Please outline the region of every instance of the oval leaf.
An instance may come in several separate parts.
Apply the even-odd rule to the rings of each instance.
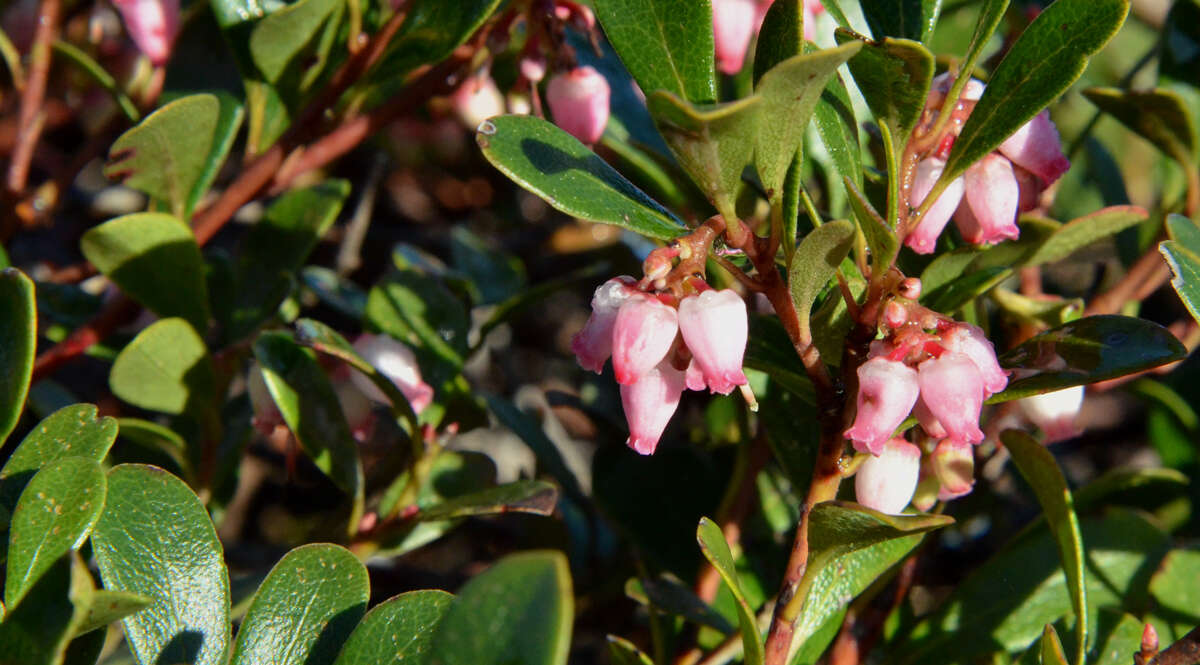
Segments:
[[[475,516],[516,512],[548,516],[552,514],[558,498],[558,489],[553,485],[544,481],[524,480],[453,498],[420,511],[413,519],[425,521],[435,521]]]
[[[756,617],[747,602],[738,577],[734,559],[720,527],[705,516],[700,520],[697,532],[697,539],[704,555],[719,574],[735,598],[742,638],[744,658],[746,665],[760,665],[764,659],[764,647],[762,637],[758,629]]]
[[[810,338],[809,321],[812,307],[817,297],[833,277],[837,268],[849,252],[855,233],[854,224],[845,220],[837,220],[820,226],[804,238],[791,259],[789,274],[789,289],[796,308],[802,333]]]
[[[313,39],[340,0],[301,0],[294,3],[283,6],[256,23],[249,37],[249,51],[255,64],[267,82],[275,84],[290,63]]]
[[[16,425],[23,409],[31,378],[37,338],[37,315],[33,282],[17,269],[5,268],[0,274],[0,375],[5,378],[0,384],[0,447]]]
[[[454,597],[448,593],[436,590],[421,590],[401,594],[378,605],[368,613],[350,635],[334,665],[401,665],[408,662],[423,663],[432,646],[436,627],[441,621]]]
[[[608,38],[625,66],[645,93],[664,90],[696,103],[713,103],[716,99],[716,86],[713,29],[713,11],[709,0],[599,0],[594,3],[597,16]]]
[[[173,414],[199,411],[213,403],[215,387],[215,375],[207,348],[191,324],[179,317],[159,320],[142,331],[117,355],[110,372],[109,383],[114,394],[126,402],[142,408]]]
[[[27,591],[19,605],[10,607],[0,623],[0,643],[3,647],[0,660],[5,665],[60,665],[73,632],[72,628],[86,612],[86,605],[91,596],[92,579],[76,553],[71,552],[59,558]]]
[[[1178,93],[1164,88],[1137,91],[1095,87],[1083,91],[1084,96],[1106,113],[1114,117],[1124,125],[1150,142],[1186,169],[1193,169],[1197,146],[1196,128],[1186,103]]]
[[[1114,235],[1125,229],[1135,226],[1148,218],[1148,212],[1139,206],[1109,206],[1074,220],[1057,228],[1033,253],[1030,257],[1024,260],[1024,265],[1036,265],[1058,261],[1068,257],[1075,251],[1101,239]]]
[[[122,464],[108,472],[108,503],[92,535],[93,551],[106,589],[139,593],[151,599],[149,607],[122,620],[131,651],[140,663],[192,663],[196,665],[219,665],[225,662],[230,636],[229,609],[229,584],[222,548],[207,512],[195,494],[180,480],[158,468],[144,465]]]
[[[366,568],[348,550],[333,544],[312,544],[293,549],[274,566],[255,594],[237,635],[230,665],[327,665],[333,662],[340,648],[365,612],[370,590]]]
[[[1200,590],[1195,581],[1200,578],[1200,549],[1175,549],[1168,553],[1150,581],[1150,592],[1162,609],[1178,613],[1192,621],[1200,621]]]
[[[105,627],[114,622],[140,611],[149,605],[153,599],[141,594],[125,591],[116,591],[99,589],[93,591],[87,613],[75,626],[75,635],[81,635]]]
[[[904,144],[923,111],[934,70],[934,59],[932,53],[918,42],[888,37],[879,41],[869,42],[849,61],[850,72],[877,120],[888,124],[898,151]],[[846,43],[859,38],[854,33],[840,28],[834,32],[838,43]]]

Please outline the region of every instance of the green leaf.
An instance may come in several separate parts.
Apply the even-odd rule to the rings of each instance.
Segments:
[[[1116,234],[1123,230],[1140,224],[1148,218],[1148,212],[1139,206],[1110,206],[1074,220],[1059,227],[1024,261],[1023,265],[1031,266],[1055,262],[1066,258],[1079,249],[1099,240]]]
[[[649,579],[630,578],[625,584],[625,595],[643,605],[652,605],[656,608],[681,617],[696,624],[711,627],[724,635],[733,632],[734,628],[725,617],[710,605],[702,600],[687,586],[675,576],[668,574],[662,574],[657,577]]]
[[[883,217],[874,209],[851,179],[843,176],[843,183],[846,187],[851,208],[866,238],[871,254],[872,274],[882,274],[892,263],[900,247],[899,239]]]
[[[1130,660],[1132,655],[1140,650],[1140,645],[1143,628],[1143,623],[1133,616],[1123,613],[1119,617],[1118,622],[1106,636],[1102,644],[1097,644],[1088,661],[1094,665],[1126,665]]]
[[[566,665],[574,616],[572,586],[566,557],[558,551],[529,551],[505,557],[483,573],[472,578],[460,589],[438,626],[428,661],[429,665],[506,665],[512,663],[527,665]]]
[[[198,331],[206,331],[209,315],[207,289],[204,279],[204,264],[190,227],[174,217],[159,213],[137,213],[116,218],[89,230],[81,238],[81,248],[84,255],[99,271],[109,277],[129,296],[161,317],[183,317]]]
[[[189,218],[196,188],[213,170],[212,162],[223,161],[223,151],[228,149],[226,136],[217,137],[222,124],[221,102],[213,94],[198,94],[184,97],[164,105],[118,138],[112,145],[103,174],[141,191],[154,199],[165,202],[173,215],[179,218]],[[223,127],[221,134],[227,134],[228,129]]]
[[[639,650],[633,643],[614,635],[608,635],[607,638],[609,659],[613,665],[655,665],[650,657]]]
[[[898,147],[905,144],[925,105],[934,70],[934,56],[918,42],[888,37],[874,42],[867,41],[857,55],[849,60],[849,69],[876,119],[887,124]],[[838,43],[846,43],[860,37],[840,27],[834,32]]]
[[[1186,82],[1196,88],[1200,88],[1200,0],[1178,0],[1173,3],[1164,23],[1161,44],[1162,51],[1159,66],[1160,75]]]
[[[794,56],[780,63],[765,73],[756,85],[756,94],[763,99],[756,110],[759,126],[755,138],[755,164],[769,198],[774,201],[782,197],[784,180],[791,164],[800,149],[808,126],[816,105],[839,66],[857,54],[862,47],[861,42],[854,41],[835,48]],[[664,135],[674,148],[675,143],[665,131]],[[716,123],[709,123],[716,135]],[[741,176],[739,167],[737,177]]]
[[[171,414],[196,413],[212,405],[215,399],[216,380],[211,360],[204,342],[188,322],[179,318],[168,318],[157,321],[140,332],[119,354],[113,364],[108,382],[114,394],[126,402],[142,408]]]
[[[0,374],[6,378],[0,385],[0,448],[15,427],[23,410],[31,379],[37,339],[37,314],[33,282],[21,272],[12,268],[5,268],[0,273]]]
[[[1190,251],[1177,241],[1165,241],[1159,244],[1159,250],[1168,262],[1172,275],[1172,285],[1195,320],[1200,321],[1200,256]]]
[[[1029,297],[1003,288],[995,288],[989,294],[997,305],[1007,313],[1039,328],[1056,327],[1080,318],[1084,310],[1084,303],[1082,298],[1063,300],[1052,298]]]
[[[1085,317],[1040,334],[1000,356],[1000,366],[1016,371],[1006,390],[990,399],[991,404],[1070,387],[1102,381],[1142,371],[1178,360],[1186,356],[1186,350],[1174,335],[1160,325],[1141,319],[1112,315]]]
[[[402,88],[408,74],[420,65],[436,63],[446,59],[490,18],[500,4],[500,0],[459,0],[449,3],[444,0],[415,0],[404,5],[407,15],[396,36],[392,39],[384,56],[371,75],[371,79],[379,83],[375,98],[384,99]]]
[[[764,16],[756,44],[754,58],[753,81],[756,86],[765,73],[787,59],[805,52],[804,27],[804,0],[778,0],[772,3]]]
[[[353,503],[349,523],[355,530],[362,510],[363,492],[363,471],[356,443],[353,438],[332,385],[312,352],[299,346],[285,333],[270,332],[260,335],[253,345],[253,350],[268,388],[285,421],[306,454],[336,485],[352,497]]]
[[[839,175],[848,179],[861,189],[863,168],[861,162],[861,153],[858,124],[848,91],[840,75],[836,74],[830,80],[815,107],[813,117],[819,136]]]
[[[1188,618],[1192,622],[1200,621],[1200,590],[1195,583],[1200,577],[1200,550],[1194,547],[1189,549],[1175,549],[1167,554],[1158,570],[1151,579],[1149,589],[1151,594],[1160,607]]]
[[[515,512],[548,516],[552,514],[558,498],[558,491],[555,486],[546,482],[533,480],[522,480],[450,499],[420,512],[413,518],[424,521],[435,521],[467,517]]]
[[[750,332],[743,366],[766,373],[779,385],[809,404],[816,404],[815,389],[805,371],[785,330],[777,317],[750,315]]]
[[[188,219],[195,210],[212,185],[232,148],[244,118],[244,107],[241,100],[224,90],[210,93],[218,99],[219,111],[213,137],[212,147],[205,161],[204,167],[197,178],[187,202],[184,219]]]
[[[791,258],[789,276],[789,287],[799,320],[802,336],[811,337],[809,323],[812,307],[818,296],[834,276],[835,272],[849,252],[855,233],[854,225],[847,220],[838,220],[821,225],[804,238]]]
[[[704,555],[717,571],[735,598],[743,646],[744,658],[746,665],[760,665],[764,660],[763,639],[758,629],[755,615],[747,602],[739,580],[734,559],[720,527],[705,516],[700,520],[697,532],[697,540]]]
[[[376,329],[403,341],[426,348],[457,371],[463,366],[467,349],[467,337],[470,322],[465,306],[438,280],[411,270],[404,270],[391,274],[372,289],[368,295],[366,314],[367,321]]]
[[[190,461],[187,456],[187,443],[181,435],[168,427],[149,421],[136,418],[123,417],[118,420],[119,428],[119,436],[121,440],[131,442],[147,450],[164,454],[176,463],[181,470],[190,470]]]
[[[1187,105],[1183,98],[1176,92],[1163,88],[1136,91],[1111,88],[1094,87],[1083,90],[1083,95],[1103,111],[1112,116],[1132,131],[1141,136],[1180,164],[1184,169],[1195,169],[1197,143],[1196,128]]]
[[[928,41],[932,35],[941,9],[942,0],[861,0],[860,4],[865,18],[874,36],[878,39],[885,37],[895,37],[924,42]]]
[[[956,311],[975,299],[991,290],[1007,279],[1012,273],[1011,268],[993,267],[971,272],[938,288],[925,291],[920,298],[922,304],[937,311],[948,313]]]
[[[809,536],[809,557],[805,577],[814,575],[835,558],[880,543],[937,529],[954,523],[954,519],[948,516],[931,514],[889,515],[852,503],[837,501],[827,501],[814,506],[810,515]]]
[[[340,0],[300,0],[294,3],[283,6],[256,23],[249,37],[249,50],[255,64],[267,82],[274,84],[278,81],[289,64],[312,41]]]
[[[543,199],[557,210],[582,219],[616,225],[656,239],[670,240],[687,231],[673,215],[623,177],[576,139],[547,121],[531,116],[500,116],[487,121],[478,128],[476,139],[484,155],[494,166],[519,185]]]
[[[606,35],[628,70],[646,95],[660,89],[695,103],[712,103],[717,99],[715,74],[712,7],[709,0],[600,0],[594,3],[596,13]]]
[[[939,182],[949,183],[964,172],[966,168],[993,150],[1055,99],[1062,95],[1083,72],[1090,56],[1103,48],[1121,26],[1129,9],[1129,0],[1055,0],[1023,32],[993,73],[983,94],[964,125],[952,149]]]
[[[1040,644],[1041,658],[1042,665],[1067,665],[1067,660],[1057,633],[1051,624],[1046,624]],[[1083,657],[1081,653],[1080,658]]]
[[[1051,453],[1029,435],[1019,430],[1007,430],[1000,435],[1002,442],[1011,455],[1014,463],[1035,494],[1058,546],[1060,558],[1076,619],[1076,664],[1083,665],[1086,654],[1088,613],[1084,567],[1084,549],[1078,521],[1073,507],[1072,496],[1062,472]]]
[[[451,264],[470,279],[472,301],[478,305],[490,305],[520,295],[526,282],[526,274],[521,261],[512,255],[494,248],[483,238],[460,225],[452,229],[450,239]]]
[[[141,663],[192,663],[196,665],[218,665],[225,662],[230,638],[229,609],[229,584],[221,544],[203,504],[183,482],[157,467],[125,464],[114,467],[108,474],[108,501],[92,536],[93,551],[106,589],[142,594],[152,600],[147,608],[123,619],[125,635],[135,659]]]
[[[648,95],[647,104],[656,125],[682,167],[726,219],[736,219],[735,201],[742,184],[741,177],[754,152],[760,112],[765,106],[762,97],[756,95],[725,104],[696,106],[665,90],[656,90]]]
[[[81,546],[99,518],[105,502],[106,482],[104,473],[96,461],[85,457],[67,457],[48,464],[33,477],[17,502],[11,521],[4,599],[7,606],[16,606],[37,579],[67,553]]]
[[[91,601],[88,605],[86,616],[79,620],[74,629],[76,635],[82,635],[97,629],[105,627],[114,622],[136,613],[149,606],[152,601],[150,597],[132,592],[97,589],[91,592]]]
[[[1177,491],[1190,483],[1187,476],[1173,469],[1156,468],[1146,469],[1114,469],[1103,474],[1098,478],[1074,492],[1074,499],[1077,512],[1085,511],[1093,507],[1098,507],[1115,495],[1131,490],[1147,487],[1156,487],[1161,492]]]
[[[238,632],[230,665],[327,665],[333,662],[339,650],[365,612],[370,592],[367,570],[351,552],[339,546],[330,544],[310,544],[291,550],[272,569],[257,591]]]
[[[92,588],[91,578],[76,553],[70,552],[57,560],[26,592],[20,604],[9,608],[0,625],[0,645],[4,645],[0,657],[0,665],[60,665],[75,625],[86,612],[86,603]]]
[[[397,595],[370,610],[351,634],[337,658],[334,665],[402,665],[409,662],[422,663],[432,648],[436,628],[454,599],[451,594],[437,590],[420,590]]]

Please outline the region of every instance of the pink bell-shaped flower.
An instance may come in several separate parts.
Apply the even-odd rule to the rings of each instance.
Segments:
[[[734,291],[726,289],[718,291],[710,290],[681,299],[678,310],[678,326],[684,341],[693,355],[694,363],[698,365],[710,390],[717,393],[728,394],[737,386],[747,383],[742,364],[748,333],[747,313],[744,301]]]
[[[978,443],[983,440],[983,434],[978,425],[984,396],[984,380],[978,368],[972,360],[964,354],[947,350],[938,357],[925,360],[918,367],[920,394],[930,412],[946,431],[948,438],[957,442]]]
[[[856,450],[878,455],[895,430],[910,413],[919,395],[918,375],[916,371],[903,363],[880,356],[869,359],[857,369],[859,385],[856,401],[857,407],[854,424],[843,434],[852,441]]]
[[[633,286],[636,282],[632,277],[620,276],[609,280],[596,289],[591,302],[592,312],[583,329],[572,338],[571,347],[581,367],[601,374],[604,364],[611,355],[613,346],[613,331],[617,313],[621,305],[636,291]]]
[[[155,66],[160,66],[166,63],[169,58],[173,44],[179,29],[180,13],[180,0],[113,0],[113,3],[121,14],[123,21],[132,40]]]
[[[938,499],[944,501],[964,496],[972,491],[974,483],[974,452],[970,444],[946,439],[938,443],[931,457],[931,465],[940,484]]]
[[[1016,239],[1019,234],[1016,218],[1020,196],[1018,184],[1010,161],[995,153],[990,153],[968,168],[964,176],[964,196],[966,205],[960,205],[955,215],[955,221],[965,240],[973,244],[994,244],[1006,239]]]
[[[980,372],[984,380],[985,398],[1002,391],[1007,386],[1008,380],[1007,372],[1000,367],[993,345],[982,329],[977,326],[963,322],[958,322],[941,334],[941,343],[946,349],[965,355],[972,360]]]
[[[999,151],[1014,163],[1032,172],[1041,178],[1046,185],[1053,183],[1069,169],[1070,163],[1062,151],[1061,141],[1057,130],[1050,118],[1048,110],[1043,110],[1002,143],[999,147]]]
[[[1023,415],[1046,434],[1046,444],[1073,438],[1082,432],[1074,422],[1081,409],[1085,391],[1082,385],[1019,399],[1017,403]]]
[[[900,514],[913,497],[919,477],[921,452],[918,447],[901,438],[892,438],[884,444],[879,454],[868,459],[861,465],[855,475],[856,501],[862,505],[887,514]]]
[[[614,322],[612,350],[614,371],[619,384],[628,385],[637,381],[665,358],[675,340],[678,330],[678,321],[676,309],[665,304],[653,296],[640,291],[633,293],[620,307]]]
[[[592,145],[600,139],[607,124],[610,110],[610,88],[605,78],[592,66],[582,66],[552,77],[546,88],[547,101],[555,123],[561,128],[585,144]]]
[[[677,407],[686,383],[685,374],[671,366],[670,361],[663,361],[640,376],[636,382],[621,386],[620,390],[623,406],[630,432],[626,445],[641,454],[648,455],[654,452],[661,436]]]
[[[919,254],[933,253],[938,239],[963,197],[964,187],[963,177],[960,177],[951,182],[918,222],[917,227],[906,236],[904,241],[906,245]],[[918,163],[910,195],[910,204],[914,209],[921,205],[944,170],[945,161],[937,158],[928,158]]]
[[[759,9],[763,5],[755,0],[712,0],[714,41],[717,69],[726,74],[735,74],[742,69],[749,44],[761,20]]]
[[[935,439],[941,439],[947,436],[945,429],[929,409],[922,398],[919,397],[913,409],[912,414],[917,420],[927,435]]]
[[[423,381],[415,355],[409,347],[387,335],[376,335],[367,333],[362,335],[355,341],[353,346],[360,356],[395,384],[408,401],[414,412],[418,414],[433,401],[434,391],[432,387]],[[350,381],[370,400],[384,404],[390,404],[391,400],[366,376],[357,371],[350,374]]]

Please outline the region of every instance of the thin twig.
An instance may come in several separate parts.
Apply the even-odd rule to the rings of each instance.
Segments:
[[[43,115],[42,111],[51,61],[51,48],[57,34],[60,10],[60,0],[42,0],[39,7],[38,21],[30,54],[30,65],[20,101],[17,142],[10,159],[6,185],[11,195],[18,196],[24,191],[34,150],[40,138]]]
[[[1119,312],[1129,300],[1145,298],[1167,281],[1170,275],[1169,268],[1159,252],[1156,243],[1135,262],[1118,282],[1107,291],[1095,297],[1086,307],[1084,315],[1113,314]]]

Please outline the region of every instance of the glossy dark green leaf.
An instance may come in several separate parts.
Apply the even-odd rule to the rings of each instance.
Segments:
[[[414,519],[426,521],[436,521],[466,517],[517,512],[547,516],[552,514],[558,498],[558,491],[555,486],[546,482],[533,480],[522,480],[450,499],[419,512]]]
[[[1160,243],[1159,250],[1169,265],[1172,275],[1171,284],[1194,319],[1200,322],[1200,227],[1187,218],[1177,214],[1168,215],[1166,224],[1171,240]]]
[[[1036,496],[1058,546],[1059,554],[1076,619],[1076,664],[1082,665],[1086,655],[1088,617],[1084,563],[1084,546],[1073,504],[1072,495],[1065,478],[1054,457],[1046,448],[1027,434],[1018,430],[1007,430],[1000,435],[1002,442],[1011,455],[1014,463]]]
[[[755,49],[753,79],[756,85],[765,73],[783,61],[805,52],[804,27],[804,0],[775,0],[770,6],[764,16]]]
[[[147,596],[133,592],[98,589],[92,592],[86,615],[77,622],[74,629],[76,635],[81,635],[107,626],[112,623],[138,612],[150,605],[152,599]]]
[[[1200,549],[1193,548],[1175,549],[1168,553],[1151,580],[1149,589],[1151,594],[1161,608],[1186,616],[1192,622],[1200,621],[1200,590],[1195,581],[1200,578]]]
[[[1020,128],[1051,102],[1061,96],[1083,72],[1091,55],[1103,48],[1121,26],[1129,9],[1129,0],[1055,0],[1024,31],[992,74],[985,91],[966,122],[948,157],[947,164],[939,182],[949,183]]]
[[[143,330],[123,349],[114,362],[109,378],[109,384],[114,394],[126,402],[142,408],[174,414],[200,411],[213,403],[216,381],[211,359],[204,342],[188,322],[179,318],[160,319]]]
[[[617,225],[653,238],[668,240],[684,233],[683,225],[664,208],[632,184],[572,136],[546,121],[532,116],[499,116],[480,125],[476,139],[485,157],[498,169],[519,185],[547,201],[555,209],[581,219]]]
[[[207,289],[204,279],[204,264],[191,229],[177,218],[159,213],[137,213],[116,218],[89,230],[81,239],[81,249],[85,257],[102,273],[109,277],[129,296],[161,317],[183,317],[198,331],[206,331],[209,314]]]
[[[903,146],[923,111],[934,70],[934,56],[919,42],[888,37],[874,42],[866,42],[858,54],[849,61],[850,71],[877,121],[887,124],[897,145]],[[839,28],[834,35],[840,44],[856,40],[854,33]]]
[[[336,6],[339,0],[300,0],[275,10],[256,23],[250,34],[248,47],[254,63],[267,82],[276,83],[289,64],[314,38]]]
[[[367,570],[351,552],[339,546],[330,544],[310,544],[293,549],[274,566],[257,591],[238,632],[230,665],[328,665],[334,661],[341,647],[365,612],[370,591]]]
[[[734,559],[721,529],[716,523],[705,517],[700,520],[697,532],[697,540],[705,556],[721,577],[735,598],[737,611],[742,638],[744,662],[748,665],[761,665],[764,658],[763,638],[758,629],[755,615],[746,600],[738,575]]]
[[[1194,87],[1200,88],[1200,0],[1176,0],[1172,4],[1163,26],[1162,51],[1159,66],[1160,74],[1189,83]]]
[[[301,278],[305,286],[314,293],[322,303],[355,320],[363,318],[367,298],[366,293],[352,281],[323,266],[309,265],[301,269]]]
[[[732,633],[735,629],[726,618],[710,605],[702,600],[686,585],[673,575],[664,574],[651,579],[630,578],[625,585],[625,595],[643,605],[651,605],[660,610],[680,616],[694,623],[710,627],[724,634]]]
[[[823,303],[812,316],[812,326],[814,342],[821,353],[823,362],[836,366],[840,366],[847,336],[855,324],[845,299],[837,293],[831,291]],[[851,260],[845,260],[841,267],[851,294],[856,302],[861,300],[867,289],[867,283]]]
[[[1001,402],[1078,385],[1084,385],[1138,372],[1182,359],[1187,351],[1176,337],[1163,327],[1145,320],[1113,315],[1101,315],[1082,318],[1038,335],[1000,356],[1000,366],[1014,371],[1007,389],[992,398],[991,402]]]
[[[572,585],[566,557],[558,551],[530,551],[508,556],[462,586],[438,626],[430,654],[426,662],[430,665],[506,665],[512,663],[527,665],[566,665],[574,617]]]
[[[4,599],[7,606],[16,606],[27,591],[55,562],[71,551],[80,547],[96,523],[104,506],[107,486],[104,472],[95,460],[84,457],[66,457],[47,464],[31,480],[18,500],[11,519]]]
[[[854,224],[845,220],[836,220],[822,225],[804,237],[790,261],[789,289],[796,308],[802,334],[811,336],[809,325],[812,307],[817,298],[833,277],[835,272],[849,252],[855,233]]]
[[[1148,90],[1124,90],[1116,88],[1093,87],[1083,91],[1083,95],[1099,108],[1148,141],[1187,169],[1195,169],[1197,139],[1195,123],[1184,99],[1176,92],[1163,88]]]
[[[836,74],[830,80],[815,107],[813,117],[819,136],[839,175],[848,179],[861,189],[863,168],[862,169],[858,124],[849,94],[840,74]],[[806,51],[812,45],[806,44]]]
[[[419,590],[398,595],[372,608],[349,636],[334,665],[403,665],[410,662],[423,663],[432,646],[436,629],[454,598],[451,594],[437,590]]]
[[[93,551],[106,589],[135,592],[152,599],[146,609],[123,619],[124,632],[134,655],[140,663],[193,663],[197,665],[218,665],[225,662],[230,639],[229,608],[229,584],[221,545],[204,505],[181,480],[153,466],[125,464],[114,467],[108,474],[108,501],[92,536]]]
[[[198,93],[167,103],[118,138],[111,147],[104,174],[167,204],[173,215],[179,218],[188,218],[195,188],[212,169],[210,162],[222,159],[221,149],[226,137],[218,137],[218,129],[221,124],[221,103],[215,95]]]
[[[664,89],[648,94],[647,105],[658,128],[680,164],[723,216],[729,219],[736,219],[735,201],[742,186],[741,176],[754,155],[759,118],[767,105],[758,94],[725,104],[696,106]]]
[[[1075,251],[1101,239],[1112,236],[1123,230],[1140,224],[1148,218],[1148,212],[1139,206],[1111,206],[1074,220],[1059,227],[1024,261],[1024,265],[1031,266],[1058,261],[1068,257]]]
[[[407,17],[388,47],[383,59],[370,76],[379,86],[376,97],[383,99],[402,88],[407,74],[419,66],[444,60],[482,26],[500,4],[500,0],[460,0],[448,3],[443,0],[415,0],[404,5]]]
[[[31,378],[37,339],[37,314],[33,282],[21,272],[12,268],[5,268],[0,274],[0,374],[6,378],[0,385],[0,447],[16,425],[23,409]]]
[[[351,528],[356,528],[363,501],[363,471],[357,447],[328,377],[310,350],[302,348],[285,333],[271,332],[260,335],[253,345],[254,354],[261,368],[268,388],[286,423],[307,455],[336,485],[352,497]]]
[[[944,527],[955,522],[952,517],[944,515],[925,514],[901,515],[889,515],[852,503],[836,501],[828,501],[813,507],[810,515],[809,536],[809,561],[805,576],[814,575],[835,558],[879,543],[923,533]]]
[[[459,370],[465,361],[469,320],[465,306],[438,279],[410,270],[395,272],[373,288],[368,295],[366,317],[373,327],[400,340],[426,348],[442,361]]]
[[[69,552],[52,563],[48,569],[26,592],[20,604],[9,607],[0,624],[0,665],[60,665],[75,625],[86,612],[86,603],[92,589],[92,580],[76,553]]]
[[[875,38],[896,37],[924,42],[932,36],[941,8],[942,0],[861,0],[860,4],[865,18]]]
[[[695,103],[711,103],[717,100],[712,20],[713,11],[709,0],[600,0],[594,3],[597,16],[609,40],[632,76],[647,95],[657,90],[663,90]]]

